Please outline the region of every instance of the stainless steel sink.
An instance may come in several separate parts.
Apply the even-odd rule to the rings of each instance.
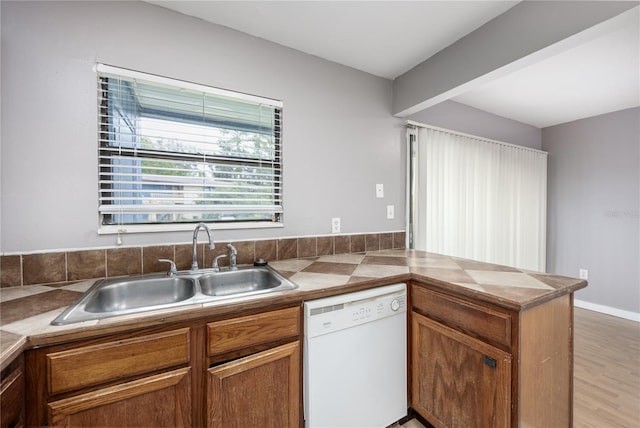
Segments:
[[[248,269],[215,273],[201,276],[198,280],[202,293],[209,296],[229,296],[260,293],[292,288],[291,283],[272,270],[264,268],[254,268]]]
[[[172,277],[127,280],[102,286],[92,294],[85,307],[86,312],[99,313],[115,312],[138,308],[176,303],[186,300],[194,296],[196,292],[195,280],[188,278]]]
[[[125,278],[99,280],[76,302],[68,308],[50,324],[54,325],[64,325],[73,323],[141,312],[210,302],[227,299],[250,298],[254,295],[296,289],[296,285],[268,267],[241,267],[237,270],[218,272],[210,270],[186,271],[176,273],[170,276],[158,274]]]

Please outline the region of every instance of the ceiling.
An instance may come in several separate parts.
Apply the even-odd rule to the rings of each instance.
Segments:
[[[191,16],[243,32],[331,61],[388,79],[394,79],[515,5],[518,1],[425,1],[159,1],[148,2]],[[585,30],[590,34],[552,56],[541,59],[505,76],[470,87],[467,92],[456,96],[451,100],[541,128],[640,105],[640,6],[613,19],[595,31]]]

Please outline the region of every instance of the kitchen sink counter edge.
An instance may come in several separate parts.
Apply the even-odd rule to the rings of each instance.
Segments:
[[[450,292],[515,310],[523,310],[585,287],[587,282],[579,279],[524,270],[414,250],[383,250],[277,261],[269,263],[271,267],[298,285],[298,289],[254,296],[250,299],[238,298],[161,310],[156,310],[60,326],[50,325],[52,321],[87,290],[97,279],[89,280],[57,286],[45,286],[39,285],[4,288],[0,290],[2,309],[0,316],[0,366],[3,370],[16,356],[26,349],[101,336],[141,328],[213,316],[227,316],[243,312],[268,308],[410,280],[426,283]],[[50,307],[60,295],[65,303],[54,309]],[[38,305],[40,301],[49,303],[40,311]]]

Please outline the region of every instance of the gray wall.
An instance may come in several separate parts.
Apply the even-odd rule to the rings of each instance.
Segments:
[[[589,270],[589,287],[576,293],[576,299],[611,308],[640,314],[640,108],[634,108],[542,129],[542,148],[548,152],[548,228],[547,267],[549,272],[576,277],[581,267]]]
[[[378,232],[404,230],[405,154],[402,121],[391,116],[392,82],[225,28],[142,2],[1,2],[2,38],[1,64],[2,106],[0,251],[6,253],[111,246],[115,244],[115,236],[97,236],[97,125],[96,76],[91,67],[98,62],[277,99],[284,101],[284,128],[283,135],[285,228],[215,232],[218,241],[329,234],[332,216],[342,218],[342,233]],[[188,242],[189,232],[126,235],[124,245]],[[385,184],[385,198],[375,199],[375,183]],[[385,205],[395,205],[395,220],[387,220]]]
[[[406,119],[477,136],[540,150],[542,146],[541,130],[536,127],[499,116],[452,101],[446,101],[407,117]]]

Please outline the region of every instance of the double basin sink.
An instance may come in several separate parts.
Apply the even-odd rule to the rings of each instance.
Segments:
[[[153,310],[173,308],[186,305],[213,302],[226,299],[249,298],[256,295],[294,289],[298,287],[268,266],[258,267],[240,267],[236,270],[217,272],[204,270],[195,272],[185,271],[168,276],[164,274],[158,274],[135,277],[99,280],[77,301],[55,319],[51,324],[61,325]]]

